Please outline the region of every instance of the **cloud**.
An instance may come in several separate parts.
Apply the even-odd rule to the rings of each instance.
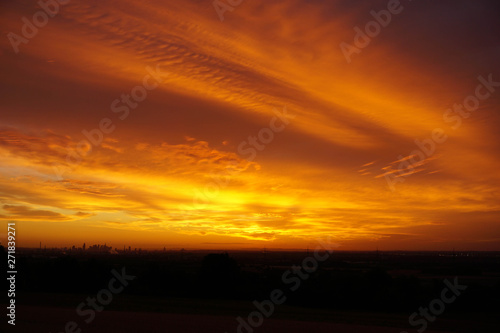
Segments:
[[[79,212],[72,215],[64,215],[60,213],[55,212],[46,210],[36,210],[26,206],[2,205],[2,209],[10,215],[0,215],[0,219],[7,220],[34,221],[56,222],[61,221],[71,221],[89,217],[93,215],[89,213]]]

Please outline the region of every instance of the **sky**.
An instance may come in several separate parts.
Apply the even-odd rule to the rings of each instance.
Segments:
[[[211,249],[302,249],[325,243],[342,250],[500,250],[500,34],[500,7],[496,1],[415,1],[228,0],[140,1],[122,0],[54,1],[40,2],[21,0],[0,3],[0,222],[0,240],[6,244],[7,223],[15,223],[17,247],[60,246],[105,243],[113,247]]]

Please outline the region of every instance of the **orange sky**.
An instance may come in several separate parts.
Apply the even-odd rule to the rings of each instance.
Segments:
[[[373,18],[369,12],[387,9],[387,1],[245,1],[225,14],[221,22],[210,0],[170,1],[93,0],[69,2],[15,52],[7,34],[22,35],[23,17],[30,19],[40,10],[35,1],[1,2],[0,79],[0,218],[2,225],[0,240],[5,243],[7,222],[16,221],[18,246],[66,246],[98,243],[147,248],[305,248],[329,237],[346,250],[452,250],[500,250],[500,88],[479,87],[482,98],[476,110],[465,116],[446,110],[476,94],[481,77],[500,83],[499,5],[492,1],[401,1],[402,11],[347,63],[339,45],[343,42],[353,44],[356,26],[363,28]],[[414,141],[430,140],[435,129],[447,135],[444,143],[434,143],[433,152],[409,167],[408,161],[419,147]],[[120,96],[147,91],[144,99],[127,105]],[[90,143],[83,132],[98,129],[104,118],[104,132]],[[267,140],[251,150],[251,137]]]

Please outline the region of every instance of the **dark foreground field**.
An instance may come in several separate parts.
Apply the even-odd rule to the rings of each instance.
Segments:
[[[153,333],[174,332],[205,332],[209,333],[216,332],[238,332],[238,325],[233,316],[223,316],[170,313],[160,313],[106,311],[99,315],[92,324],[82,326],[82,332],[103,333],[113,332],[128,333],[149,332]],[[348,324],[344,323],[309,321],[301,321],[289,319],[266,319],[262,326],[256,329],[255,332],[270,332],[277,333],[302,332],[329,333],[333,332],[342,333],[395,333],[403,331],[405,327],[371,325],[363,323],[365,315],[351,316],[345,319],[360,323]],[[14,329],[10,328],[7,332],[64,332],[64,324],[68,318],[74,317],[74,309],[47,307],[36,307],[24,306],[19,309],[21,318]],[[455,322],[456,332],[474,332],[472,324],[467,329]],[[444,331],[429,329],[428,333]],[[243,329],[239,332],[249,332]],[[385,321],[389,325],[393,323]]]
[[[55,251],[24,251],[19,256],[16,297],[16,326],[7,325],[6,332],[75,332],[138,332],[332,332],[417,332],[421,325],[410,325],[409,316],[441,298],[443,289],[447,287],[445,280],[456,281],[465,288],[442,312],[426,323],[425,332],[499,332],[500,288],[500,258],[497,253],[380,253],[342,252],[334,253],[311,272],[301,271],[302,278],[296,270],[312,254],[301,252],[255,252],[215,253],[178,251],[131,253],[99,253],[65,252]],[[272,312],[257,325],[242,327],[237,320],[238,316],[245,319],[257,310],[254,301],[268,303],[272,290],[281,290],[286,300],[281,304],[274,304]],[[105,295],[116,272],[122,271],[134,277],[107,301]],[[98,311],[92,311],[87,299],[100,297],[107,302],[97,304]]]
[[[66,297],[62,300],[46,295],[30,295],[40,301],[45,300],[46,305],[23,305],[18,308],[16,326],[8,328],[7,332],[65,332],[64,328],[68,321],[75,321],[82,332],[104,333],[115,332],[120,333],[159,332],[252,332],[244,329],[238,330],[237,316],[246,317],[250,312],[256,310],[243,302],[195,300],[178,299],[167,301],[122,297],[116,300],[121,310],[108,309],[96,315],[95,320],[88,324],[76,315],[74,308],[53,306],[59,302],[63,304],[73,302],[77,304],[83,299],[75,295]],[[283,305],[272,317],[266,318],[260,327],[255,328],[254,332],[296,332],[379,333],[417,332],[415,329],[409,329],[407,315],[354,312],[343,312],[323,310],[315,310],[291,307]],[[437,321],[430,325],[426,332],[497,332],[499,325],[491,315],[477,315],[461,316],[445,315]],[[139,310],[129,312],[124,308],[134,308]],[[31,303],[38,302],[32,298]]]

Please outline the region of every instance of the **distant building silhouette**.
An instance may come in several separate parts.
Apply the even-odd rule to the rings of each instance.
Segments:
[[[88,252],[101,253],[110,253],[112,249],[112,247],[105,245],[107,244],[101,245],[98,244],[96,245],[89,246],[88,250],[87,250]]]

